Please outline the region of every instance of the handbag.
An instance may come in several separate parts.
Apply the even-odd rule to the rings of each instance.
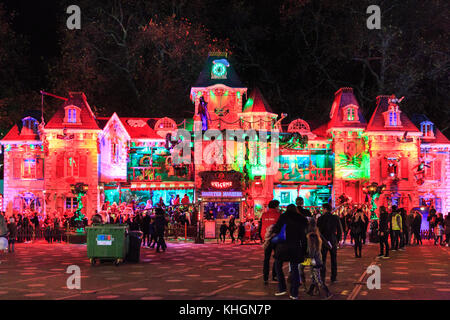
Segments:
[[[282,243],[286,241],[286,224],[284,224],[281,229],[279,233],[271,239],[271,243],[275,244]]]

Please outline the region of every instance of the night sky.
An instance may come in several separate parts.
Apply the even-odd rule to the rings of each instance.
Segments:
[[[287,0],[235,1],[203,0],[181,1],[135,1],[123,1],[125,14],[141,14],[140,21],[135,23],[134,30],[151,20],[161,20],[173,16],[177,23],[185,19],[199,26],[198,30],[221,43],[226,43],[231,50],[231,60],[241,79],[250,89],[257,86],[276,113],[287,112],[291,116],[326,121],[335,92],[341,87],[352,87],[368,121],[373,111],[377,94],[394,94],[407,96],[401,107],[409,114],[424,113],[448,136],[450,132],[449,97],[448,93],[449,79],[448,37],[445,32],[449,22],[441,12],[448,12],[449,4],[435,0],[376,1],[386,13],[382,21],[392,29],[395,35],[387,52],[396,50],[392,68],[386,69],[386,82],[381,90],[372,71],[380,73],[380,41],[375,32],[365,31],[366,8],[373,2],[350,0],[341,1]],[[69,90],[84,90],[91,104],[99,107],[97,113],[108,116],[114,111],[136,116],[178,115],[180,110],[193,110],[188,96],[190,87],[198,75],[206,57],[198,48],[184,48],[195,60],[189,62],[189,71],[185,68],[186,61],[171,61],[170,72],[162,72],[158,75],[142,73],[138,68],[129,78],[135,80],[142,95],[136,99],[127,86],[127,77],[108,66],[100,63],[97,56],[87,58],[97,69],[88,82],[71,74],[83,74],[82,64],[71,66],[79,54],[76,50],[71,60],[62,60],[64,52],[70,51],[71,39],[66,39],[69,32],[65,27],[67,16],[66,9],[68,4],[80,5],[82,12],[82,30],[73,33],[74,48],[85,47],[92,51],[92,43],[115,54],[116,48],[107,47],[110,38],[89,32],[93,22],[108,27],[105,15],[98,15],[98,10],[104,8],[106,13],[111,7],[110,2],[80,0],[76,4],[65,1],[44,1],[4,0],[3,4],[7,14],[13,14],[11,29],[25,39],[27,54],[26,69],[28,74],[21,91],[14,93],[15,88],[9,88],[12,97],[27,94],[36,103],[39,99],[38,91],[42,89],[62,96]],[[139,52],[149,52],[145,67],[152,71],[159,66],[152,66],[155,48],[142,46]],[[152,92],[171,92],[170,96],[162,97]],[[154,83],[146,82],[148,77],[159,80]],[[168,110],[164,104],[179,106]],[[21,115],[9,114],[10,118],[18,119]],[[49,109],[57,107],[49,99]],[[94,42],[83,42],[83,35]],[[316,16],[319,22],[318,30],[314,23]],[[411,76],[417,78],[410,84]],[[15,103],[21,106],[22,100]]]

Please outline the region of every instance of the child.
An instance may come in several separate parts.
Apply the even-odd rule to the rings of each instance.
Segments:
[[[14,244],[16,240],[17,232],[17,225],[14,217],[10,217],[9,222],[7,226],[9,233],[8,251],[9,253],[14,252]]]
[[[241,222],[240,221],[238,228],[238,240],[241,240],[241,245],[243,245],[245,234],[245,227],[243,223]]]
[[[439,240],[439,245],[443,246],[443,244],[444,226],[442,221],[439,221],[436,226],[435,228],[436,230],[436,236],[434,244],[436,245]]]
[[[220,227],[220,241],[222,241],[222,243],[225,243],[226,235],[228,228],[225,221],[223,221],[221,226]]]
[[[332,295],[327,287],[322,280],[320,275],[320,271],[323,266],[321,253],[322,241],[319,234],[317,228],[315,232],[311,232],[307,234],[307,252],[308,256],[311,260],[311,279],[312,283],[307,293],[310,295],[314,295],[314,291],[317,287],[319,294],[322,288],[325,292],[325,299],[328,299],[332,297]]]

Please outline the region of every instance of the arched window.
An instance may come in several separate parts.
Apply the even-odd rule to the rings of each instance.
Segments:
[[[428,121],[425,121],[421,123],[421,132],[422,130],[423,137],[434,137],[434,132],[433,128],[434,124],[432,122]]]
[[[350,105],[345,106],[343,109],[344,114],[343,115],[343,121],[346,122],[352,122],[359,121],[358,110],[358,106],[350,104]]]
[[[64,123],[74,124],[78,124],[81,123],[80,116],[81,109],[76,106],[72,105],[70,105],[65,107],[65,114]]]
[[[289,124],[288,128],[288,132],[292,132],[290,133],[296,132],[301,134],[305,134],[310,132],[310,128],[307,122],[301,119],[296,119]]]

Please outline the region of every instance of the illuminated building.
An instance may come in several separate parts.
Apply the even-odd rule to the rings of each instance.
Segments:
[[[120,117],[115,113],[110,117],[95,117],[83,93],[70,92],[67,99],[43,128],[38,127],[38,116],[27,114],[19,125],[14,126],[1,142],[5,153],[4,209],[9,213],[30,208],[48,212],[74,210],[77,206],[77,200],[71,192],[71,184],[82,182],[88,184],[88,194],[82,199],[88,218],[106,202],[145,204],[150,199],[154,205],[162,198],[166,205],[178,194],[182,199],[186,193],[190,203],[197,203],[202,214],[219,220],[233,215],[237,218],[254,217],[258,218],[271,198],[278,199],[283,207],[294,202],[297,196],[303,196],[306,206],[317,206],[335,200],[344,194],[357,204],[367,201],[362,187],[373,182],[387,186],[377,202],[377,207],[395,205],[409,209],[420,206],[435,207],[438,212],[450,212],[450,141],[425,117],[417,116],[411,121],[399,106],[401,100],[391,96],[379,96],[376,100],[375,110],[367,123],[352,88],[341,88],[336,92],[330,108],[329,121],[324,123],[302,119],[302,114],[278,115],[273,111],[258,88],[249,89],[243,85],[225,53],[211,53],[190,92],[190,96],[195,114],[192,119],[183,119],[140,117]],[[177,136],[182,128],[186,136]]]

